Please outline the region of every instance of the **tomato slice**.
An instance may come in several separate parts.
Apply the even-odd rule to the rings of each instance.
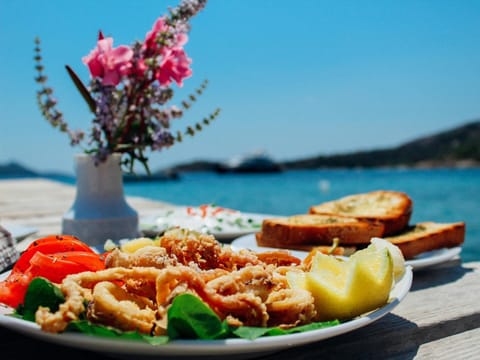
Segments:
[[[31,280],[35,277],[43,277],[55,283],[61,283],[64,278],[68,275],[86,271],[95,271],[105,269],[104,255],[93,253],[89,251],[72,251],[60,252],[52,254],[45,254],[39,251],[35,251],[29,260],[27,269],[23,271],[14,268],[5,280],[0,283],[0,302],[12,307],[16,308],[19,304],[23,303],[24,297]]]
[[[93,253],[95,253],[93,249],[83,242],[78,239],[77,237],[69,235],[54,235],[38,239],[32,242],[22,254],[15,264],[13,268],[16,271],[25,272],[30,265],[30,260],[36,252],[41,252],[44,254],[51,254],[59,252],[76,251],[83,251]]]
[[[43,277],[54,283],[61,283],[62,281],[67,275],[87,271],[87,267],[81,264],[62,259],[54,254],[44,254],[40,252],[36,252],[32,257],[30,261],[31,266],[26,271],[34,277]]]
[[[48,256],[55,258],[55,261],[63,260],[73,262],[81,265],[88,269],[88,271],[96,271],[105,269],[105,256],[100,254],[93,253],[82,251],[70,251],[66,252],[59,252]]]
[[[5,280],[0,282],[0,302],[12,307],[16,307],[23,302],[26,291],[32,279],[39,276],[43,277],[55,283],[60,283],[65,276],[85,271],[93,271],[100,270],[105,268],[104,259],[104,255],[98,254],[89,246],[74,236],[68,235],[53,235],[38,239],[31,243],[21,255],[8,276]]]
[[[5,304],[13,308],[15,308],[23,302],[28,286],[33,278],[30,273],[24,273],[16,271],[12,271],[8,276],[6,280],[0,282],[0,302]]]

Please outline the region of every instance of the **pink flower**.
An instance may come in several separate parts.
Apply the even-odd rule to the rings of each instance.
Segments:
[[[90,54],[82,58],[82,61],[88,66],[92,76],[102,78],[102,85],[111,85],[116,86],[120,81],[122,76],[128,74],[131,64],[130,62],[133,56],[133,51],[127,46],[123,45],[113,49],[113,38],[109,37],[105,38],[99,39],[97,43],[97,47],[90,52]]]
[[[176,37],[176,42],[175,47],[182,47],[186,44],[188,40],[188,36],[184,33],[178,33]]]
[[[183,48],[188,40],[188,36],[183,32],[178,32],[169,40],[169,44],[158,44],[157,41],[163,33],[166,35],[174,30],[166,22],[165,16],[157,19],[152,28],[147,34],[143,45],[143,49],[146,56],[152,56],[156,58],[159,64],[154,71],[154,76],[162,86],[169,86],[173,79],[179,87],[183,85],[183,79],[191,76],[192,72],[190,68],[191,60],[187,56]]]
[[[184,79],[192,75],[192,70],[190,69],[191,59],[187,57],[187,56],[184,50],[180,48],[175,48],[165,53],[162,59],[160,66],[155,73],[155,77],[159,82],[163,86],[169,86],[173,79],[179,87],[183,86],[183,79]]]
[[[159,17],[154,24],[152,28],[146,35],[145,41],[143,47],[154,52],[158,49],[158,45],[156,41],[157,37],[162,33],[166,33],[167,32],[169,27],[168,26],[165,21],[165,17]]]
[[[144,76],[145,73],[148,69],[148,67],[145,62],[144,59],[141,58],[136,61],[132,62],[132,68],[130,69],[131,73],[134,77],[140,78]]]

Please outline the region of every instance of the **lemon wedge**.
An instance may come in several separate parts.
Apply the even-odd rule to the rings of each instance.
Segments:
[[[133,239],[126,242],[121,245],[120,249],[124,252],[129,253],[133,253],[139,249],[144,247],[147,246],[153,246],[155,245],[155,241],[149,238],[144,237],[140,237],[140,238]]]
[[[336,319],[349,319],[374,310],[386,304],[393,284],[393,262],[387,247],[381,248],[372,244],[365,249],[358,251],[347,259],[343,259],[317,252],[312,260],[311,270],[303,274],[296,272],[287,272],[287,280],[292,288],[301,288],[310,291],[314,298],[319,320],[324,321]]]
[[[395,281],[398,281],[402,277],[405,272],[405,260],[403,255],[399,247],[384,239],[375,237],[371,239],[371,244],[378,249],[385,248],[389,251],[393,264],[393,269]]]

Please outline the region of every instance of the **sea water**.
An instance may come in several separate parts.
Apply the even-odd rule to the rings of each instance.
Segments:
[[[461,256],[463,261],[480,261],[480,169],[433,169],[429,170],[403,169],[356,169],[352,170],[306,170],[267,174],[245,174],[181,173],[180,180],[155,182],[125,183],[125,194],[132,196],[140,196],[178,205],[188,205],[215,204],[248,212],[278,215],[289,215],[307,213],[310,206],[351,194],[377,190],[396,190],[406,192],[413,200],[413,211],[410,223],[429,221],[442,222],[455,222],[462,221],[466,223],[466,237]]]

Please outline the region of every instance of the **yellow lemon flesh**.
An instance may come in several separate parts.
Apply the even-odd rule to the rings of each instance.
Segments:
[[[120,249],[124,252],[129,253],[133,253],[139,249],[144,247],[147,246],[152,246],[156,245],[155,241],[149,238],[142,237],[140,238],[133,239],[121,245]]]
[[[389,251],[385,248],[379,248],[371,245],[365,249],[358,251],[349,258],[344,260],[317,252],[312,261],[311,270],[303,274],[288,272],[287,279],[292,288],[302,288],[310,291],[315,299],[315,304],[320,321],[324,321],[336,319],[350,319],[367,312],[373,311],[387,303],[393,282],[393,263]]]

